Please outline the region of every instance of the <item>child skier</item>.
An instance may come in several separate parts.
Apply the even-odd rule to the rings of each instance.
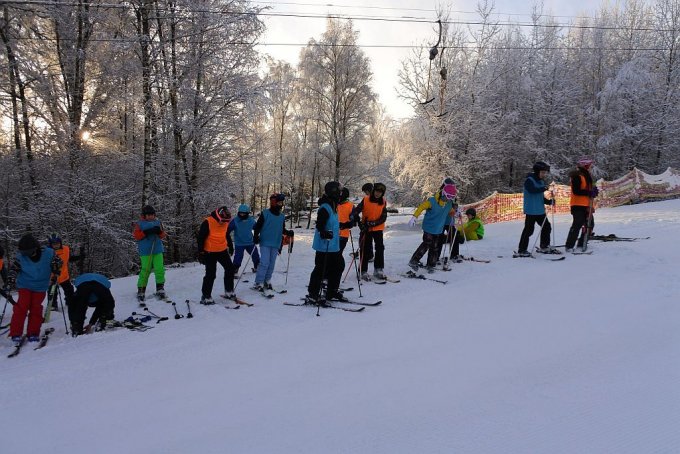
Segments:
[[[35,238],[30,234],[25,234],[18,242],[19,254],[12,266],[9,276],[11,282],[15,282],[19,295],[18,300],[14,306],[10,326],[10,336],[15,345],[21,344],[25,321],[28,315],[28,323],[26,333],[28,342],[38,342],[40,331],[43,320],[43,312],[42,303],[49,286],[53,283],[61,269],[62,262],[52,249],[48,248],[43,249]]]
[[[283,210],[285,195],[281,193],[275,193],[270,196],[270,207],[261,212],[254,227],[254,242],[260,246],[260,263],[257,270],[255,282],[252,289],[262,292],[266,296],[271,296],[273,291],[271,280],[275,267],[277,257],[281,251],[283,239],[283,235],[290,237],[294,236],[293,230],[286,230],[284,226],[285,220],[285,216]]]
[[[250,207],[246,204],[241,204],[238,209],[237,217],[231,220],[228,227],[227,234],[233,233],[233,238],[234,248],[233,259],[234,275],[237,275],[244,255],[244,251],[251,255],[253,266],[253,271],[257,270],[260,260],[258,249],[255,245],[253,239],[253,228],[255,224],[255,220],[250,215]]]
[[[308,288],[308,294],[305,299],[306,304],[323,305],[329,300],[342,301],[348,301],[339,290],[340,281],[344,267],[344,262],[340,248],[340,227],[348,225],[349,221],[341,225],[336,207],[341,194],[340,184],[335,181],[327,182],[324,188],[324,195],[319,199],[316,225],[312,247],[315,251],[315,265],[310,277]],[[327,279],[327,289],[325,297],[321,297],[322,281]]]
[[[97,330],[104,329],[108,320],[114,320],[114,315],[115,301],[110,291],[111,283],[105,276],[97,273],[87,273],[77,277],[75,280],[76,291],[68,307],[71,324],[72,333],[73,337],[83,334],[89,333],[93,327]],[[96,307],[87,325],[83,327],[88,307]]]
[[[534,231],[534,225],[537,224],[541,226],[540,240],[540,247],[539,252],[546,253],[560,253],[556,250],[550,248],[550,243],[551,225],[547,218],[545,211],[545,205],[551,205],[555,203],[554,200],[545,198],[544,193],[547,189],[544,180],[550,171],[550,166],[544,162],[538,161],[533,166],[533,172],[528,174],[524,184],[523,197],[523,209],[525,216],[525,222],[516,255],[522,257],[531,257],[531,251],[528,251],[528,245],[530,238]]]
[[[577,168],[569,174],[571,191],[570,208],[573,219],[565,244],[565,248],[567,252],[573,252],[577,238],[583,226],[590,222],[589,229],[593,229],[594,225],[591,211],[593,207],[593,201],[598,196],[599,192],[598,188],[593,183],[592,177],[589,170],[593,163],[593,160],[589,158],[581,158],[577,163]],[[585,234],[578,239],[578,247],[583,247]]]
[[[469,220],[457,228],[453,235],[451,248],[450,259],[455,262],[460,263],[462,260],[459,253],[459,245],[464,243],[466,241],[482,240],[484,236],[484,226],[475,209],[471,207],[464,211]]]
[[[145,297],[146,288],[152,268],[155,276],[156,290],[155,296],[162,299],[166,298],[164,286],[165,280],[165,273],[163,259],[164,249],[162,241],[166,236],[162,223],[156,217],[156,211],[152,206],[147,205],[142,208],[141,218],[134,223],[133,235],[137,243],[141,266],[137,284],[138,291],[137,296],[138,301],[143,304]]]
[[[79,260],[84,257],[81,255],[71,255],[71,251],[69,246],[62,243],[61,238],[55,233],[48,238],[48,247],[52,248],[62,261],[62,268],[57,278],[57,282],[64,292],[65,299],[67,306],[70,302],[70,300],[74,293],[74,289],[70,280],[69,267],[69,262]],[[57,302],[58,292],[55,292],[50,302],[52,310],[58,310],[58,306]]]
[[[385,198],[386,186],[382,183],[375,183],[373,187],[371,194],[364,197],[362,201],[356,206],[353,212],[353,219],[358,219],[361,213],[361,218],[360,227],[364,234],[360,241],[361,274],[361,278],[366,281],[370,281],[371,277],[368,274],[369,255],[373,248],[373,243],[375,243],[374,254],[374,271],[373,278],[380,281],[385,280],[384,267],[384,246],[383,235],[387,214],[387,203]]]
[[[360,233],[358,245],[359,250],[355,251],[355,259],[360,257],[363,254],[366,256],[366,260],[370,262],[374,259],[374,253],[372,244],[369,244],[370,248],[366,250],[365,254],[363,253],[361,251],[361,245],[365,244],[364,238],[365,236],[365,229],[360,229]],[[365,183],[362,187],[362,192],[364,193],[364,197],[370,197],[373,191],[373,183]]]
[[[202,284],[200,304],[209,305],[215,304],[212,295],[213,284],[216,277],[217,262],[224,268],[224,278],[225,298],[234,299],[234,268],[228,251],[234,247],[227,232],[232,215],[224,205],[214,210],[202,223],[197,237],[200,263],[205,265],[205,273]]]
[[[338,219],[341,224],[347,226],[346,228],[341,227],[339,231],[339,239],[340,253],[342,255],[350,237],[350,231],[352,224],[350,221],[352,212],[354,207],[353,203],[349,199],[349,190],[346,188],[342,188],[340,196],[340,200],[337,206]]]
[[[423,230],[423,240],[412,256],[409,262],[409,266],[416,272],[420,265],[419,261],[426,252],[428,253],[427,262],[427,269],[429,273],[433,273],[438,259],[439,245],[440,238],[448,215],[450,215],[453,208],[453,200],[458,192],[454,184],[445,184],[434,196],[430,197],[418,206],[409,222],[410,227],[415,226],[417,219],[422,211],[426,211],[422,226]]]

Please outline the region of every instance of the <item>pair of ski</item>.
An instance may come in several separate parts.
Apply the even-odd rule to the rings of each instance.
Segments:
[[[362,280],[363,282],[368,283],[372,282],[378,285],[383,285],[387,283],[399,283],[400,281],[399,279],[395,279],[388,277],[383,278],[385,279],[381,279],[373,277],[368,280]],[[345,291],[349,291],[347,290],[342,290]]]
[[[413,270],[409,270],[404,274],[402,274],[403,277],[415,279],[426,280],[433,281],[442,284],[446,284],[448,281],[428,277],[422,274],[418,274],[414,271]]]
[[[319,306],[324,309],[333,309],[340,310],[348,312],[362,312],[367,307],[373,307],[378,306],[382,304],[381,300],[371,303],[367,303],[348,300],[349,301],[326,301],[323,305]],[[305,302],[301,303],[296,303],[284,302],[283,304],[287,306],[297,306],[295,307],[305,306],[316,307],[316,304],[310,304]],[[361,307],[351,307],[337,306],[329,303],[336,303],[352,305]],[[305,301],[305,298],[301,298],[302,301]]]
[[[255,305],[247,302],[235,296],[232,298],[228,298],[225,294],[221,294],[220,297],[227,300],[233,301],[235,304],[235,306],[227,305],[222,306],[226,309],[230,309],[235,310],[240,309],[241,306],[251,307]]]
[[[589,237],[589,241],[593,241],[612,242],[616,241],[627,242],[633,242],[639,240],[646,240],[652,237],[619,237],[614,234],[610,234],[608,235],[595,235]]]
[[[46,328],[43,334],[40,338],[39,344],[33,349],[36,350],[40,349],[45,347],[48,341],[50,336],[56,329],[52,328]],[[8,355],[8,359],[16,356],[20,353],[22,348],[25,344],[27,340],[27,336],[22,336],[22,337],[18,344],[14,346],[14,350]]]

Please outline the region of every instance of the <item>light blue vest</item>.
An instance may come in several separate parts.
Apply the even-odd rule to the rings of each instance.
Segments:
[[[276,215],[269,210],[271,209],[267,209],[262,212],[264,218],[264,222],[260,232],[260,246],[279,249],[281,247],[285,218],[285,217],[282,211],[279,215]]]
[[[319,207],[319,211],[324,208],[330,214],[326,224],[325,230],[333,232],[333,238],[329,240],[323,239],[320,236],[320,231],[316,228],[312,246],[315,251],[322,252],[337,252],[340,250],[339,237],[339,221],[337,212],[334,212],[328,203],[324,203]]]
[[[243,220],[237,217],[231,220],[230,228],[234,233],[234,242],[235,246],[249,246],[254,244],[253,237],[253,227],[256,222],[251,215],[247,219]]]
[[[50,248],[43,248],[39,262],[33,262],[29,257],[19,254],[17,259],[22,269],[17,276],[16,285],[17,289],[27,289],[36,292],[43,292],[48,290],[50,281],[51,271],[51,262],[55,254],[54,250]]]
[[[422,227],[425,232],[430,234],[437,235],[442,233],[448,214],[452,208],[452,201],[447,201],[442,207],[438,202],[435,197],[429,197],[429,201],[432,207],[426,211],[423,222]]]
[[[164,253],[164,247],[159,235],[151,234],[142,239],[137,241],[138,251],[140,256],[147,256],[153,254]],[[137,221],[139,228],[143,231],[150,228],[157,227],[155,226],[161,227],[161,222],[157,219],[152,221],[142,220]]]
[[[108,289],[110,289],[111,285],[110,281],[104,276],[100,274],[96,273],[86,273],[79,276],[73,281],[76,287],[84,283],[93,281],[98,283],[102,285]],[[98,300],[95,294],[91,293],[88,300],[88,305],[94,305]]]

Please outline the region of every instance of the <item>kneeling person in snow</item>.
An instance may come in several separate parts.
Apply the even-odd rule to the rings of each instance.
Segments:
[[[305,300],[306,304],[320,304],[327,300],[348,301],[339,290],[342,273],[344,268],[344,261],[340,247],[340,238],[339,233],[341,228],[351,228],[351,221],[340,223],[337,210],[337,206],[341,193],[340,183],[332,181],[325,184],[324,194],[318,201],[319,208],[317,212],[317,218],[312,247],[315,251],[315,266],[311,274],[308,289],[308,294]],[[321,289],[323,280],[327,280],[327,290],[325,298],[321,297]]]
[[[415,226],[417,218],[422,211],[426,211],[422,226],[423,230],[423,238],[422,242],[413,254],[409,262],[409,266],[416,272],[420,265],[419,261],[427,251],[428,255],[427,260],[427,268],[429,272],[433,272],[437,263],[439,248],[439,242],[447,218],[453,208],[453,200],[457,193],[455,185],[451,184],[445,184],[434,196],[430,197],[418,206],[409,222],[410,227]]]
[[[544,180],[550,171],[550,166],[543,162],[539,161],[533,165],[533,173],[528,174],[524,184],[523,197],[523,208],[525,215],[525,223],[520,240],[517,253],[520,256],[530,256],[532,251],[528,251],[528,246],[530,238],[534,231],[534,225],[537,224],[541,226],[540,241],[541,252],[551,252],[550,245],[551,225],[545,213],[545,205],[553,205],[555,201],[544,198],[544,193],[547,189]]]
[[[96,330],[104,329],[108,320],[114,320],[114,315],[115,301],[110,291],[111,283],[105,276],[97,273],[87,273],[77,277],[75,280],[76,291],[68,307],[69,316],[73,336],[89,333],[94,326]],[[89,321],[88,325],[84,326],[84,324],[88,307],[94,307],[95,309]]]
[[[484,226],[475,209],[471,207],[465,211],[465,215],[468,217],[468,221],[457,227],[453,235],[451,247],[450,259],[456,262],[462,262],[459,251],[459,245],[469,241],[482,240],[485,233]]]

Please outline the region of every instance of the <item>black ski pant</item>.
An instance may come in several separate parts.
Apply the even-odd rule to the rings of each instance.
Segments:
[[[344,249],[345,249],[347,244],[349,240],[349,237],[344,237],[340,236],[339,240],[340,244],[340,252],[341,254],[344,253]]]
[[[344,268],[344,260],[340,252],[321,252],[317,251],[315,257],[315,266],[311,274],[308,289],[308,295],[314,298],[319,298],[323,280],[326,279],[328,283],[327,291],[334,294],[338,290]]]
[[[441,236],[424,232],[422,242],[413,254],[410,260],[412,262],[419,262],[426,252],[428,253],[427,262],[427,267],[435,267],[437,262],[440,248],[439,248]]]
[[[207,297],[211,297],[212,295],[213,284],[216,277],[217,263],[218,263],[224,268],[224,287],[226,292],[230,292],[234,290],[234,270],[232,262],[227,250],[219,252],[207,252],[204,260],[205,268],[205,274],[202,285],[202,296]]]
[[[65,303],[68,307],[73,296],[75,291],[73,286],[70,280],[67,280],[59,284],[62,289],[64,293],[64,297]],[[50,302],[52,309],[58,309],[58,290],[54,295]]]
[[[366,252],[362,252],[363,255],[365,255],[367,260],[369,261],[373,259],[374,258],[374,254],[373,250],[372,245],[371,246]],[[363,230],[360,231],[359,242],[359,249],[361,249],[365,242],[364,240],[367,232]]]
[[[90,320],[90,326],[100,320],[104,321],[113,319],[114,315],[115,301],[109,289],[98,282],[94,281],[87,281],[78,286],[70,301],[68,308],[69,319],[71,323],[72,331],[76,334],[82,333],[88,307],[95,307],[95,310]]]
[[[368,271],[368,265],[370,258],[369,253],[374,250],[374,269],[384,269],[384,253],[383,230],[378,231],[366,231],[363,238],[363,244],[361,258],[361,272],[364,273]]]
[[[525,224],[521,236],[518,248],[518,252],[523,252],[528,251],[528,246],[530,238],[534,232],[534,225],[537,224],[542,227],[540,235],[540,247],[545,248],[550,246],[550,239],[552,228],[545,214],[537,215],[529,215],[527,214],[525,218]]]
[[[588,215],[589,207],[583,206],[571,206],[571,212],[573,221],[569,231],[565,245],[566,248],[573,248],[582,229],[588,221]],[[580,248],[583,244],[585,231],[578,240],[578,245]],[[591,217],[590,229],[594,229],[594,221]]]

